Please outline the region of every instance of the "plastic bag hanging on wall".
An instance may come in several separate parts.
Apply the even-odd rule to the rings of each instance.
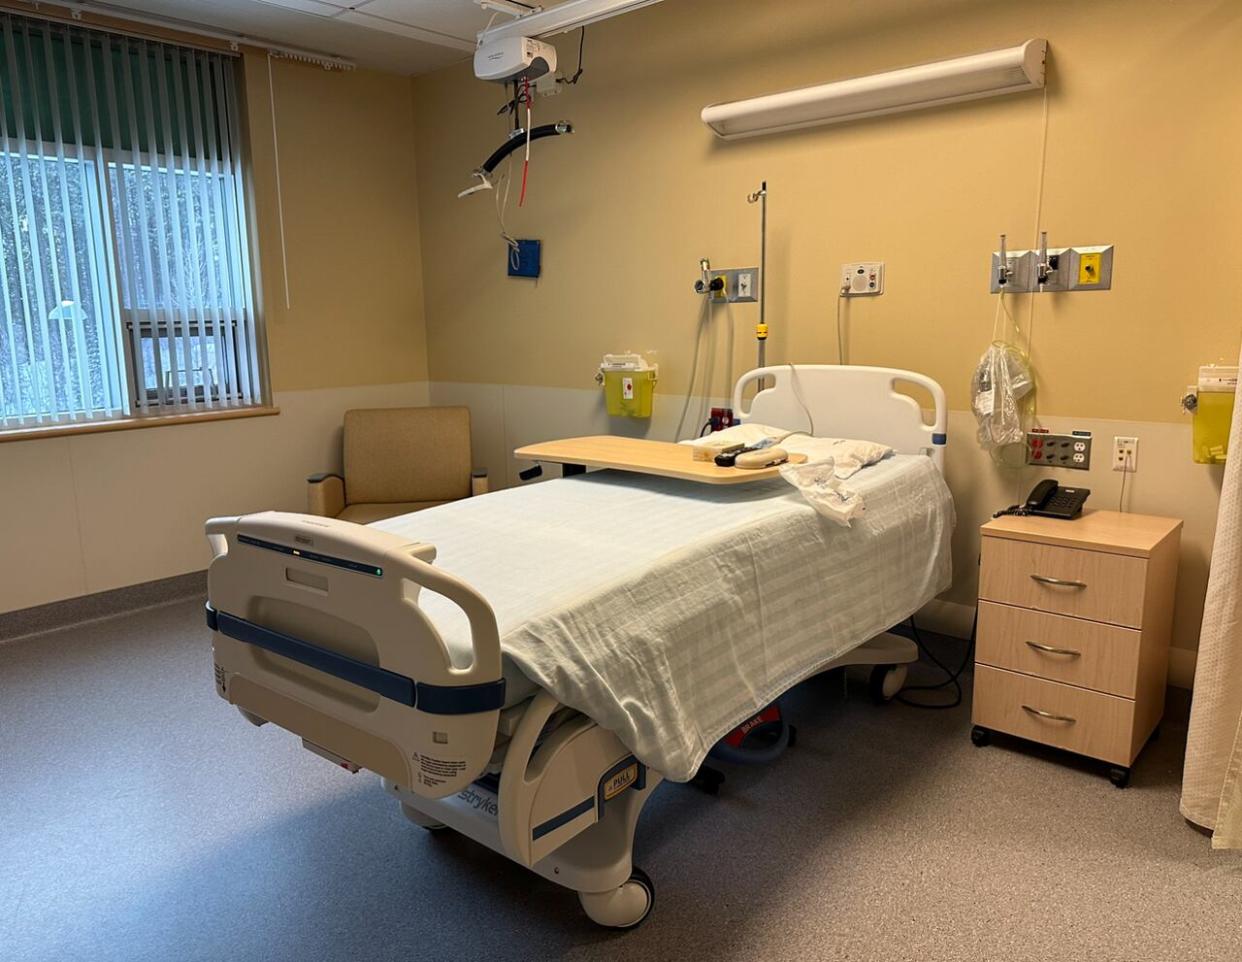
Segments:
[[[971,397],[972,409],[978,422],[977,436],[980,444],[985,450],[993,451],[1008,444],[1024,443],[1025,435],[1022,420],[1022,402],[1034,389],[1033,375],[1026,358],[1014,345],[1001,341],[994,341],[982,356],[972,378]]]

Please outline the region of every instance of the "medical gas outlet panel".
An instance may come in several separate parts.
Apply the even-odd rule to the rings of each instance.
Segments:
[[[1004,246],[991,254],[990,293],[1074,292],[1107,290],[1111,288],[1114,249],[1112,245],[1096,245],[1025,250],[1007,250]]]

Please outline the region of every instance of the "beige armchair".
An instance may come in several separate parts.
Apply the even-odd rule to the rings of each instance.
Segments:
[[[487,492],[487,471],[472,471],[469,410],[463,406],[350,410],[345,413],[343,437],[343,476],[331,472],[308,477],[308,513],[364,524]]]

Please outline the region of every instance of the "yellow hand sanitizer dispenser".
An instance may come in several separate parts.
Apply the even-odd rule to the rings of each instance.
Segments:
[[[610,416],[619,417],[649,418],[652,413],[654,386],[658,376],[658,365],[650,365],[638,354],[605,354],[595,379],[603,385],[607,411]]]
[[[1183,405],[1193,413],[1193,456],[1195,463],[1220,464],[1226,461],[1237,388],[1239,368],[1235,366],[1206,365],[1200,368],[1197,389],[1188,393]]]

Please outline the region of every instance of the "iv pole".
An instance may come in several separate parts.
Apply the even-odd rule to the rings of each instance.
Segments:
[[[759,306],[759,321],[756,327],[757,353],[757,366],[761,368],[766,366],[766,342],[768,335],[768,328],[766,324],[766,284],[767,278],[766,265],[767,200],[767,184],[765,179],[757,191],[750,193],[747,198],[749,204],[760,203],[761,216],[760,233]],[[766,386],[761,378],[756,385],[760,391]]]

